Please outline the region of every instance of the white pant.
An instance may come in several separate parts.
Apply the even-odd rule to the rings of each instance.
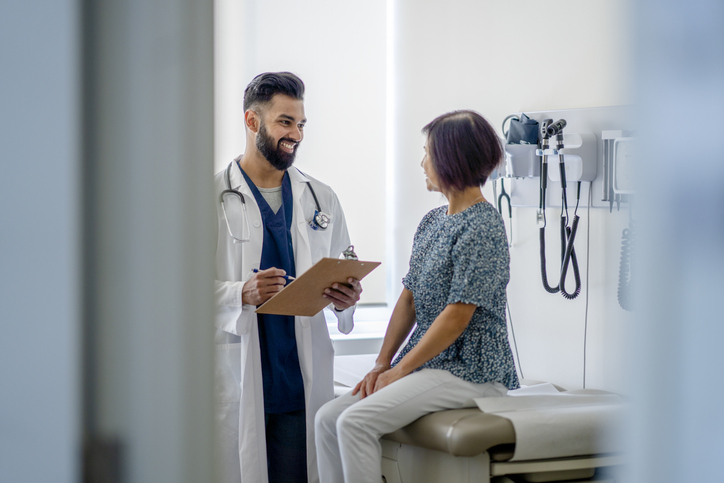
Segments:
[[[379,483],[381,479],[381,445],[379,439],[384,435],[405,426],[426,414],[442,410],[475,406],[473,398],[506,395],[506,387],[496,382],[477,384],[465,381],[444,370],[423,369],[408,375],[362,400],[350,392],[323,405],[315,416],[315,439],[317,450],[320,483]]]

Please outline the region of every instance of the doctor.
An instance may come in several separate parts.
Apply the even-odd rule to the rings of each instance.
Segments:
[[[320,406],[333,398],[333,349],[323,313],[310,317],[256,315],[255,308],[283,289],[288,277],[303,273],[322,257],[338,258],[350,242],[343,211],[332,189],[292,167],[306,121],[303,102],[304,84],[294,73],[261,73],[247,86],[244,96],[246,151],[214,178],[217,207],[218,234],[216,252],[217,423],[222,481],[235,483],[318,482],[314,438],[314,416]],[[349,286],[335,285],[325,290],[342,333],[352,331],[354,308],[362,289],[357,280],[349,279]]]

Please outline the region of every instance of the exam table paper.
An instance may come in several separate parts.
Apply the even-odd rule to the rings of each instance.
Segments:
[[[617,452],[622,450],[610,433],[611,429],[618,426],[624,418],[624,405],[619,395],[598,391],[582,391],[578,393],[570,392],[552,393],[537,395],[522,395],[499,397],[478,398],[474,401],[483,412],[492,413],[510,420],[515,428],[516,442],[514,455],[511,461],[551,458]]]

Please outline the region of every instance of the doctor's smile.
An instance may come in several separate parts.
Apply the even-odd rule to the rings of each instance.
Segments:
[[[296,149],[299,143],[291,140],[287,140],[282,139],[278,143],[281,148],[290,153],[293,153]]]

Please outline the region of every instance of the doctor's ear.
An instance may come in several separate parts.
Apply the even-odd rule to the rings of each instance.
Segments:
[[[245,121],[245,126],[251,131],[258,134],[260,123],[260,117],[258,113],[250,109],[244,113]]]

